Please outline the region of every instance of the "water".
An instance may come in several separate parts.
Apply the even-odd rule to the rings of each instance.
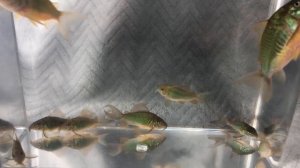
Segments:
[[[0,65],[0,104],[1,118],[11,122],[18,128],[18,135],[24,134],[23,146],[27,153],[39,156],[25,164],[34,167],[75,167],[133,168],[137,167],[162,168],[156,165],[173,163],[185,168],[213,167],[254,168],[258,155],[244,156],[231,155],[231,149],[223,145],[216,148],[210,146],[214,143],[207,139],[208,135],[223,134],[219,127],[210,124],[211,121],[227,117],[241,120],[252,124],[260,131],[272,124],[276,124],[288,130],[294,114],[300,83],[300,63],[292,61],[286,68],[287,80],[284,85],[274,82],[273,97],[268,103],[262,103],[258,93],[245,86],[237,86],[232,84],[235,80],[248,73],[258,69],[257,58],[259,51],[259,38],[253,28],[255,24],[267,18],[286,1],[282,0],[228,0],[221,3],[217,0],[155,0],[150,2],[146,0],[91,0],[86,1],[72,0],[59,2],[64,11],[78,11],[87,17],[73,30],[69,40],[65,40],[57,31],[55,24],[49,24],[47,29],[41,26],[34,27],[27,19],[14,19],[10,13],[0,10],[0,33],[6,43],[0,46],[1,56]],[[93,146],[88,153],[66,148],[56,153],[39,150],[29,145],[29,139],[41,137],[40,133],[29,133],[25,128],[34,121],[49,115],[55,110],[60,109],[67,118],[78,115],[81,110],[86,108],[100,115],[103,115],[103,107],[108,104],[112,104],[127,112],[136,102],[145,102],[150,110],[164,119],[170,127],[166,130],[167,140],[160,146],[148,154],[144,160],[137,160],[135,154],[124,154],[114,157],[109,156],[107,147],[100,144]],[[155,91],[159,85],[165,83],[185,85],[198,92],[211,92],[205,103],[196,105],[172,103],[168,105],[160,95]],[[128,134],[128,130],[119,130],[115,128],[98,129],[98,133],[108,132],[114,142],[118,137]],[[278,164],[269,158],[270,163]],[[5,152],[9,146],[3,146]]]

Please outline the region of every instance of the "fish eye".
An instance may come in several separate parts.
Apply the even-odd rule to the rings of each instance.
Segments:
[[[298,1],[294,3],[294,7],[300,7],[300,1]]]

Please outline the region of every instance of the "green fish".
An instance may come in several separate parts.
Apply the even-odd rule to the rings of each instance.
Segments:
[[[106,115],[109,119],[116,120],[120,120],[124,125],[128,125],[137,127],[141,129],[145,129],[151,131],[154,129],[166,129],[167,127],[167,123],[161,118],[155,114],[150,112],[149,111],[147,107],[143,104],[137,104],[132,108],[131,112],[130,112],[123,114],[120,110],[115,107],[111,105],[107,105],[104,109]]]
[[[251,154],[257,151],[258,149],[254,147],[242,140],[238,139],[234,139],[230,140],[227,140],[226,144],[230,147],[233,151],[234,152],[240,155],[246,155]]]
[[[98,143],[105,145],[105,140],[104,140],[107,134],[99,135],[99,136],[88,134],[85,134],[81,135],[74,135],[65,139],[64,141],[64,145],[71,148],[79,150],[95,144]]]
[[[226,124],[241,135],[245,136],[258,137],[258,134],[255,128],[254,128],[248,124],[242,121],[229,121],[227,120]]]
[[[296,60],[300,54],[300,31],[299,27],[300,21],[300,0],[292,0],[286,4],[273,14],[264,24],[266,25],[264,30],[262,36],[260,44],[260,53],[259,58],[260,66],[260,70],[256,72],[250,74],[241,79],[240,81],[255,87],[263,89],[262,96],[265,101],[267,101],[271,98],[272,94],[272,77],[275,75],[284,82],[285,78],[285,74],[283,68],[293,60]]]
[[[80,116],[70,119],[69,118],[65,124],[61,126],[61,130],[72,131],[73,133],[79,135],[75,132],[81,130],[90,128],[95,127],[100,125],[100,122],[98,118],[93,115],[93,113],[87,110],[83,110]]]
[[[63,137],[57,136],[56,137],[46,138],[39,139],[37,140],[31,141],[31,145],[35,147],[36,148],[47,151],[55,151],[64,147]]]
[[[155,149],[159,146],[166,140],[166,136],[162,134],[143,134],[131,139],[123,138],[121,139],[121,143],[114,146],[113,150],[109,153],[113,156],[115,156],[121,153],[122,151],[126,153],[146,153]]]
[[[157,91],[166,99],[170,101],[172,101],[180,103],[184,103],[189,102],[195,104],[202,102],[203,102],[203,95],[198,94],[194,92],[188,88],[182,86],[170,85],[161,85]]]
[[[29,127],[29,131],[34,130],[42,130],[45,137],[47,137],[45,131],[49,131],[57,129],[60,129],[67,121],[68,120],[63,118],[51,116],[47,116],[32,123]]]

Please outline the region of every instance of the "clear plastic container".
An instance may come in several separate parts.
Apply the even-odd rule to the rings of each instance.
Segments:
[[[223,130],[209,122],[216,120],[220,120],[226,116],[253,124],[260,131],[273,124],[288,130],[294,114],[300,83],[299,62],[292,62],[285,68],[287,79],[283,86],[275,83],[272,98],[268,103],[263,104],[257,92],[246,86],[233,84],[236,79],[259,68],[257,61],[259,50],[259,34],[254,30],[257,23],[266,19],[286,1],[278,0],[259,0],[251,1],[187,0],[156,0],[152,1],[142,0],[97,0],[81,1],[68,1],[59,1],[59,9],[66,11],[75,11],[85,16],[81,22],[72,26],[72,31],[67,40],[58,33],[56,23],[49,23],[46,28],[42,26],[34,26],[26,18],[14,19],[6,12],[1,12],[0,17],[7,21],[0,26],[14,31],[5,31],[0,33],[7,36],[7,47],[0,47],[1,51],[9,53],[1,63],[5,63],[1,68],[0,76],[5,82],[0,84],[0,91],[5,92],[1,96],[5,113],[1,113],[0,117],[9,121],[17,126],[28,127],[30,123],[48,115],[59,108],[67,118],[78,115],[82,109],[88,109],[102,117],[104,105],[111,104],[125,111],[138,102],[144,102],[151,111],[165,120],[169,127],[165,131],[167,138],[165,142],[142,160],[137,159],[135,155],[123,153],[115,157],[109,155],[108,147],[100,144],[95,145],[89,152],[65,148],[55,152],[42,151],[31,146],[29,151],[39,157],[29,160],[33,167],[62,167],[66,168],[95,167],[119,168],[124,167],[166,168],[168,166],[193,168],[208,167],[216,167],[247,168],[254,167],[258,159],[258,155],[245,156],[231,155],[231,149],[226,146],[213,147],[214,141],[208,139],[209,134],[223,136]],[[194,91],[210,93],[204,104],[185,104],[167,103],[155,90],[162,84],[189,85]],[[131,131],[112,127],[98,127],[95,132],[121,136]],[[268,159],[268,167],[274,167],[279,158]],[[40,137],[38,133],[31,132],[29,139]]]

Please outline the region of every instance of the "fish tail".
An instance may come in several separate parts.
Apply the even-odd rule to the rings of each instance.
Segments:
[[[111,156],[115,156],[119,155],[122,151],[122,145],[120,144],[108,144],[107,146],[109,149],[109,153]]]
[[[121,111],[114,106],[112,105],[108,105],[104,107],[104,111],[107,118],[113,120],[119,120],[121,119],[123,115]]]
[[[71,27],[72,23],[83,20],[83,18],[80,14],[68,12],[61,12],[60,16],[58,18],[59,25],[58,26],[59,31],[63,36],[66,39],[68,39],[70,30],[70,25]]]
[[[234,82],[237,84],[245,84],[253,88],[258,89],[261,96],[264,102],[266,102],[270,100],[272,96],[272,82],[271,78],[267,77],[260,72],[259,71],[257,72],[250,73],[241,78]]]

